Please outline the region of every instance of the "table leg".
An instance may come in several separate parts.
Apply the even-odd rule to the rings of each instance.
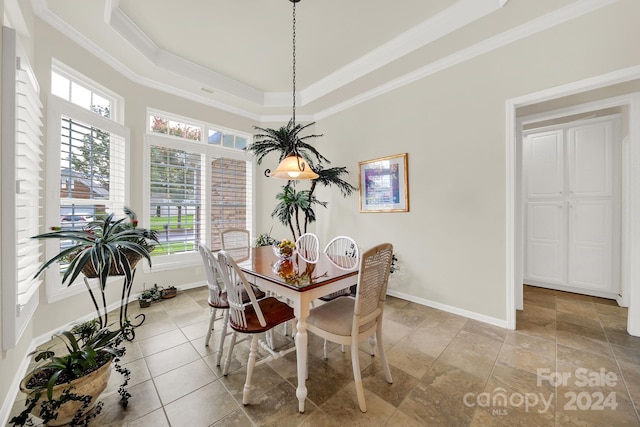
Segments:
[[[299,412],[304,414],[304,407],[307,394],[306,382],[307,374],[307,356],[308,338],[306,322],[303,318],[299,318],[297,324],[297,330],[295,338],[297,361],[297,366],[298,386],[296,390],[296,395],[299,402]]]

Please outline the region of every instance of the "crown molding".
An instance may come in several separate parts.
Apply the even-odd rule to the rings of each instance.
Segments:
[[[580,0],[562,8],[497,35],[413,71],[377,87],[317,113],[313,116],[318,120],[332,115],[426,77],[509,44],[553,27],[614,3],[620,0]]]
[[[367,54],[323,79],[298,92],[296,102],[303,106],[352,81],[396,59],[504,6],[510,0],[462,0],[453,6]],[[301,117],[301,121],[316,121],[332,115],[418,80],[486,53],[614,3],[620,0],[577,0],[569,5],[433,62],[395,79],[313,114]],[[195,80],[220,92],[225,92],[263,107],[291,107],[291,92],[263,92],[159,49],[118,7],[118,0],[106,0],[105,21],[155,65]],[[261,115],[198,95],[139,75],[97,45],[49,10],[46,0],[31,0],[32,7],[36,15],[53,27],[105,62],[133,82],[260,122],[286,122],[291,117],[282,115]]]
[[[105,23],[118,33],[152,64],[161,69],[173,72],[213,88],[216,91],[235,96],[258,105],[264,105],[264,93],[248,85],[194,63],[158,47],[123,11],[119,7],[119,0],[107,0],[105,7]]]
[[[382,67],[471,23],[500,9],[507,1],[485,0],[461,0],[450,7],[433,16],[393,39],[383,44],[347,65],[301,90],[302,105],[309,103]]]

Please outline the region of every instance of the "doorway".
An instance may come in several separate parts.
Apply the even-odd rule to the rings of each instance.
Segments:
[[[621,301],[620,276],[620,156],[621,138],[620,125],[623,112],[618,108],[597,111],[575,117],[561,117],[551,123],[523,118],[522,152],[523,160],[522,174],[523,190],[523,272],[525,284]]]
[[[545,106],[545,110],[537,110],[551,119],[576,114],[584,114],[609,108],[620,108],[627,113],[622,128],[628,136],[623,141],[621,150],[622,162],[622,194],[620,272],[622,297],[619,302],[629,306],[627,332],[640,337],[640,93],[640,66],[625,69],[555,88],[507,100],[506,104],[507,184],[506,189],[507,221],[506,239],[507,243],[506,307],[507,327],[516,329],[516,309],[522,309],[523,275],[522,166],[522,122],[517,118],[529,115],[522,112],[533,107]],[[567,104],[566,99],[581,100],[589,99],[590,94],[595,101],[582,103]],[[614,93],[621,88],[625,91],[619,96],[608,98],[601,95]]]

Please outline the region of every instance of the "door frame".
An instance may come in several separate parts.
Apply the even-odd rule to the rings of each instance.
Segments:
[[[528,239],[527,204],[528,200],[524,175],[527,169],[527,162],[524,150],[524,135],[556,132],[561,130],[563,137],[563,162],[567,161],[569,151],[566,145],[570,140],[566,138],[568,129],[575,127],[604,122],[612,123],[612,157],[617,160],[617,165],[612,165],[612,218],[612,266],[611,279],[618,284],[619,293],[595,289],[581,288],[585,294],[607,298],[615,298],[620,306],[628,307],[628,280],[622,285],[621,272],[621,246],[623,241],[622,212],[621,202],[623,198],[622,193],[626,188],[621,179],[624,170],[622,148],[624,144],[621,140],[623,114],[607,112],[605,115],[579,118],[572,118],[568,120],[520,131],[516,148],[518,157],[522,159],[522,166],[516,178],[521,179],[522,185],[517,186],[523,191],[520,196],[522,205],[522,268],[524,278],[525,265],[528,261],[527,244]],[[602,110],[600,101],[572,106],[563,109],[553,110],[518,118],[517,122],[520,129],[529,124],[587,114],[593,111]],[[569,292],[581,292],[568,283],[569,276],[565,276],[566,281],[561,284],[548,284],[549,289],[565,290]],[[529,279],[531,284],[545,287],[544,280],[533,280]],[[567,179],[567,167],[565,162],[563,166],[563,181]],[[570,233],[571,225],[567,224],[565,232]],[[569,257],[565,255],[564,263],[569,263]],[[569,240],[565,249],[569,251]],[[618,101],[612,100],[613,105]],[[613,233],[614,228],[619,231]]]
[[[523,278],[522,167],[522,121],[517,118],[517,109],[522,107],[556,99],[633,80],[640,79],[640,66],[635,66],[561,86],[506,100],[506,243],[506,304],[507,326],[511,329],[516,329],[516,310],[522,308]],[[622,178],[623,190],[621,195],[622,209],[621,235],[623,239],[621,254],[621,290],[628,303],[628,319],[627,330],[631,335],[640,336],[640,220],[640,173],[640,92],[637,92],[547,112],[545,117],[556,117],[565,116],[569,110],[574,114],[612,107],[626,107],[628,112],[628,138],[624,139],[621,153],[623,174]]]

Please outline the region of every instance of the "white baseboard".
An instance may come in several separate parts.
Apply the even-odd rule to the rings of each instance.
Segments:
[[[456,307],[417,297],[393,290],[388,290],[386,294],[392,296],[418,304],[430,307],[461,316],[472,319],[503,328],[508,329],[508,322],[504,319],[500,319],[473,312]]]

